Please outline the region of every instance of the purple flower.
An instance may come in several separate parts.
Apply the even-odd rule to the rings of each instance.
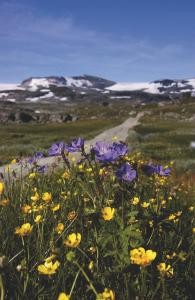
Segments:
[[[113,147],[112,145],[113,150],[117,153],[118,156],[123,156],[127,154],[128,150],[128,148],[125,144],[121,143],[113,143]]]
[[[66,145],[65,148],[68,152],[75,152],[80,151],[84,149],[84,139],[83,139],[79,137],[80,138],[73,139],[70,145]]]
[[[33,157],[28,160],[28,163],[33,164],[37,162],[37,160],[38,160],[44,157],[44,153],[42,152],[36,152]]]
[[[99,141],[101,142],[96,142],[96,143],[95,147],[92,148],[92,152],[93,150],[95,154],[97,159],[101,162],[111,162],[115,160],[118,156],[116,150],[115,152],[112,146],[112,145]]]
[[[133,169],[132,168],[130,164],[126,163],[127,164],[123,164],[116,172],[116,176],[121,180],[128,181],[128,182],[132,182],[136,177],[136,171]]]
[[[92,150],[95,154],[98,161],[99,160],[101,162],[112,162],[121,156],[124,156],[128,151],[128,149],[126,145],[122,143],[117,143],[109,144],[99,141],[101,142],[96,142],[95,148],[94,146],[92,149]]]
[[[49,156],[57,156],[62,154],[62,152],[64,152],[66,146],[64,142],[59,142],[52,144],[52,145],[48,152]]]
[[[171,171],[171,169],[169,168],[163,168],[163,166],[162,165],[158,165],[157,167],[156,165],[156,173],[160,175],[161,176],[169,176]]]
[[[166,168],[164,169],[162,165],[156,165],[158,166],[150,165],[144,165],[142,168],[143,171],[149,176],[155,173],[156,174],[160,175],[161,176],[169,176],[171,171],[171,169],[170,168]]]
[[[154,173],[155,173],[155,166],[153,165],[144,165],[143,164],[142,169],[146,175],[150,176],[151,175]]]
[[[43,166],[39,166],[37,169],[37,172],[40,173],[46,173],[44,172],[48,169],[47,168],[44,164]]]

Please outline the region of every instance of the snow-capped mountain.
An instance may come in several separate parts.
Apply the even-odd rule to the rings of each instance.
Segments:
[[[84,76],[63,77],[52,76],[48,77],[32,77],[23,81],[22,80],[21,87],[33,91],[35,91],[41,88],[48,88],[53,85],[53,86],[62,87],[76,88],[93,89],[103,89],[112,85],[116,83],[115,82],[101,78],[94,76],[86,75],[82,75]]]
[[[151,82],[147,82],[121,83],[117,83],[112,86],[107,88],[110,91],[142,91],[146,93],[153,94],[166,94],[168,95],[173,94],[190,93],[194,94],[195,92],[195,79],[179,80],[175,80],[165,79],[163,80],[159,80]]]
[[[141,82],[119,83],[95,76],[87,75],[81,75],[83,76],[63,77],[54,76],[44,77],[31,77],[21,82],[21,84],[0,84],[0,101],[17,102],[21,102],[25,101],[30,102],[42,102],[55,101],[92,100],[106,100],[133,99],[139,97],[143,101],[160,101],[166,98],[167,99],[175,97],[177,98],[186,93],[195,97],[195,79],[175,80],[166,79],[162,80],[158,80],[151,82]],[[155,95],[158,96],[154,100]]]

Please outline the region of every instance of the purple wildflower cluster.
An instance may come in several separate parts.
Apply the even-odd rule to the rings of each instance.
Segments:
[[[122,156],[123,156],[128,152],[128,148],[125,144],[121,143],[117,143],[109,144],[99,141],[101,142],[96,142],[96,143],[95,147],[92,148],[92,152],[96,153],[95,154],[96,159],[100,162],[106,163],[115,161],[117,159]]]
[[[111,144],[106,143],[102,141],[98,141],[100,142],[96,142],[95,146],[91,148],[91,154],[101,163],[112,163],[121,157],[125,156],[129,151],[128,147],[123,143],[117,143],[115,142]],[[66,144],[63,142],[54,143],[49,150],[49,156],[58,156],[58,155],[62,156],[67,164],[69,165],[68,159],[66,157],[65,152],[82,152],[85,158],[86,154],[84,151],[84,140],[81,138],[77,138],[72,140],[71,144]],[[123,163],[116,171],[116,175],[120,181],[121,180],[128,182],[132,182],[137,176],[137,171],[133,169],[130,163]],[[164,168],[160,165],[154,166],[156,165],[148,164],[150,165],[143,165],[142,169],[145,174],[149,176],[153,174],[157,174],[161,176],[170,176],[170,168]]]
[[[76,152],[83,151],[84,147],[84,139],[80,138],[76,138],[75,140],[74,138],[70,144],[65,144],[64,142],[60,142],[54,143],[51,147],[48,152],[49,156],[58,156],[63,154],[65,152],[63,151],[72,152]]]
[[[38,160],[44,157],[44,153],[42,152],[36,152],[33,157],[31,157],[28,161],[29,164],[33,164],[37,163]]]
[[[118,179],[123,180],[128,182],[132,182],[136,177],[137,173],[136,172],[129,163],[125,163],[127,164],[123,164],[116,172],[116,177],[117,175]]]
[[[157,174],[161,176],[169,176],[171,171],[171,169],[169,168],[163,168],[163,166],[161,165],[153,166],[155,165],[144,165],[142,168],[142,169],[145,173],[145,174],[149,176],[153,174]]]

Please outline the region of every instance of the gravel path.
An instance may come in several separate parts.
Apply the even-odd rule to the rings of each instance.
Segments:
[[[128,136],[128,131],[138,124],[139,120],[143,115],[143,113],[138,113],[136,117],[135,118],[131,117],[129,118],[121,124],[117,126],[110,129],[106,130],[92,139],[85,142],[86,147],[90,149],[90,146],[95,144],[98,141],[112,142],[112,138],[116,136],[118,141],[125,141]],[[4,166],[0,167],[0,173],[2,173],[5,181],[15,178],[22,179],[23,177],[31,172],[31,170],[29,166],[21,167],[22,166],[18,164],[14,164],[9,167],[10,168],[8,173],[7,168],[7,166]],[[38,160],[38,165],[40,166],[47,165],[50,170],[56,167],[62,161],[58,158],[54,157],[47,157]]]

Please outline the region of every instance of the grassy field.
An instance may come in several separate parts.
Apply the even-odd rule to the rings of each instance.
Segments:
[[[0,300],[25,300],[29,299],[46,300],[54,299],[59,300],[173,300],[192,300],[194,296],[195,244],[194,167],[195,157],[194,150],[189,148],[189,143],[195,139],[193,115],[195,111],[195,103],[186,103],[167,103],[162,106],[152,103],[138,108],[146,112],[137,127],[129,132],[129,144],[133,151],[126,153],[126,147],[123,143],[116,148],[116,144],[107,149],[107,153],[89,151],[87,156],[83,152],[83,160],[76,164],[66,165],[62,168],[57,167],[49,174],[40,173],[38,166],[34,165],[32,173],[25,177],[13,180],[3,183],[0,178],[0,225],[2,229],[0,236]],[[19,155],[26,156],[38,150],[48,149],[52,142],[60,140],[68,141],[77,136],[90,138],[105,129],[121,122],[132,112],[136,114],[136,109],[127,105],[108,116],[110,110],[106,109],[103,115],[94,120],[88,118],[73,123],[59,124],[49,124],[8,125],[0,127],[1,147],[0,154],[4,161],[9,160]],[[96,112],[90,107],[90,116]],[[187,172],[190,171],[190,177],[186,180]],[[175,167],[169,160],[176,161]]]
[[[117,120],[109,119],[89,120],[77,121],[72,123],[50,124],[29,124],[7,125],[1,125],[0,130],[0,137],[1,141],[0,150],[0,164],[3,164],[16,157],[26,157],[33,154],[36,151],[40,150],[46,151],[50,147],[52,143],[62,140],[68,142],[75,137],[80,136],[89,139],[106,129],[116,125],[122,120],[120,119]]]
[[[194,296],[195,231],[193,198],[190,189],[174,181],[174,174],[165,176],[156,172],[148,176],[144,171],[143,165],[147,166],[148,160],[136,155],[120,155],[111,162],[107,161],[108,157],[106,154],[104,165],[99,160],[99,156],[94,157],[94,153],[89,153],[87,159],[77,164],[72,164],[70,168],[56,169],[51,174],[33,173],[19,181],[9,182],[5,185],[0,181],[0,224],[2,229],[0,236],[0,298],[6,300],[25,300],[29,299],[48,300],[52,299],[63,300],[153,300],[159,299],[166,300],[192,300]]]
[[[142,118],[139,125],[134,129],[136,130],[130,132],[129,137],[129,141],[136,149],[140,149],[143,154],[147,157],[165,162],[173,159],[177,164],[177,168],[186,171],[190,168],[191,170],[195,171],[195,149],[190,147],[190,143],[195,140],[195,118],[192,117],[195,115],[195,102],[183,102],[178,103],[168,103],[163,106],[154,105],[152,106],[148,105],[143,109],[147,112]]]
[[[36,151],[40,150],[43,151],[48,149],[53,142],[62,140],[68,142],[73,138],[79,136],[89,139],[93,137],[106,129],[119,124],[124,120],[129,117],[129,113],[136,114],[136,110],[132,105],[132,104],[126,101],[122,102],[116,101],[105,106],[98,103],[79,103],[72,105],[63,106],[61,109],[66,111],[67,114],[75,114],[79,118],[76,122],[43,124],[39,123],[17,124],[13,123],[0,125],[0,138],[1,142],[0,149],[0,165],[7,163],[10,159],[24,157],[31,155]],[[55,110],[55,107],[52,103],[50,106],[42,104],[42,108],[50,110]],[[38,104],[31,104],[31,109],[35,110],[39,108]]]

